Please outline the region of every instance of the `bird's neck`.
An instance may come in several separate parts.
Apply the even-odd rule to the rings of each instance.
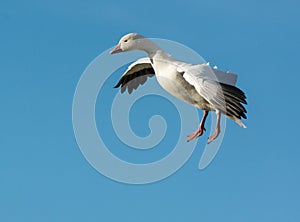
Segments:
[[[152,58],[159,52],[163,52],[163,51],[160,47],[150,40],[148,39],[144,39],[140,49],[146,52],[150,58]]]

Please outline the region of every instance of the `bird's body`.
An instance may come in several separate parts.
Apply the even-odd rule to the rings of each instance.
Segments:
[[[199,64],[197,65],[189,64],[174,58],[148,39],[138,34],[133,33],[124,36],[120,41],[118,45],[110,54],[132,50],[142,50],[148,53],[149,58],[143,58],[132,64],[126,72],[125,72],[116,86],[117,87],[121,86],[121,91],[124,92],[127,87],[129,94],[140,85],[144,84],[147,78],[155,75],[159,84],[168,92],[179,99],[200,109],[204,110],[204,115],[198,129],[192,134],[188,136],[190,141],[202,135],[205,129],[204,124],[209,111],[216,111],[217,117],[217,125],[215,133],[209,138],[209,142],[213,141],[218,135],[220,131],[220,117],[221,113],[225,115],[240,125],[245,128],[245,126],[241,121],[241,117],[246,118],[246,110],[242,104],[246,104],[246,98],[245,94],[231,83],[236,81],[236,79],[232,80],[217,78],[216,73],[206,64]]]
[[[205,100],[195,89],[195,87],[188,83],[184,78],[182,73],[177,71],[178,67],[182,66],[184,63],[180,61],[175,59],[169,55],[165,55],[164,51],[158,51],[156,55],[152,59],[152,63],[158,83],[168,92],[179,99],[196,107],[197,108],[202,109],[211,110],[209,104]]]

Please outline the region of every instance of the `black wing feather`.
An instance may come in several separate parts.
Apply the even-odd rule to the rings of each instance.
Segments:
[[[146,81],[148,76],[149,77],[153,77],[155,72],[152,66],[150,67],[146,67],[133,73],[127,75],[126,73],[125,73],[114,87],[115,88],[121,87],[121,93],[125,92],[127,87],[127,89],[129,94],[131,94],[133,90],[138,88],[139,85],[143,85]],[[129,88],[129,84],[130,82],[130,86]]]

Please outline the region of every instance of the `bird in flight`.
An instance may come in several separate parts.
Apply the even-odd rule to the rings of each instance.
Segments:
[[[141,50],[147,53],[148,57],[139,59],[129,66],[116,85],[115,88],[121,87],[122,94],[127,89],[129,94],[139,86],[144,84],[148,77],[156,76],[156,78],[161,87],[174,96],[183,101],[199,109],[203,110],[203,116],[199,125],[196,131],[188,135],[188,141],[198,138],[205,132],[205,122],[208,115],[209,111],[215,111],[216,115],[216,125],[214,133],[208,139],[208,144],[217,138],[220,133],[220,125],[221,113],[238,124],[245,129],[246,127],[241,120],[241,118],[246,119],[246,110],[243,104],[247,104],[245,93],[235,86],[236,79],[236,75],[229,73],[223,73],[214,68],[210,68],[209,64],[190,64],[176,59],[162,49],[150,39],[136,33],[131,33],[122,37],[116,47],[109,53],[112,54],[136,50]]]

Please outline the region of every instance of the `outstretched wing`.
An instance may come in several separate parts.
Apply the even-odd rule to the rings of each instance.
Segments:
[[[151,62],[149,58],[142,58],[131,64],[122,76],[119,81],[114,88],[117,88],[121,86],[121,93],[125,92],[127,88],[128,93],[131,94],[133,90],[138,88],[139,86],[144,84],[149,76],[150,77],[155,76],[155,72],[151,64]]]
[[[225,83],[218,78],[215,71],[206,65],[200,66],[195,66],[180,68],[179,71],[183,72],[183,76],[186,80],[188,82],[195,87],[196,91],[212,105],[215,109],[219,110],[224,114],[230,117],[235,118],[237,123],[244,127],[243,123],[239,120],[242,118],[246,118],[245,112],[247,112],[243,105],[243,104],[247,104],[246,97],[244,92],[238,88],[234,86],[236,79],[229,80],[225,78],[227,82]],[[231,73],[229,73],[218,74],[223,75],[227,75]]]

